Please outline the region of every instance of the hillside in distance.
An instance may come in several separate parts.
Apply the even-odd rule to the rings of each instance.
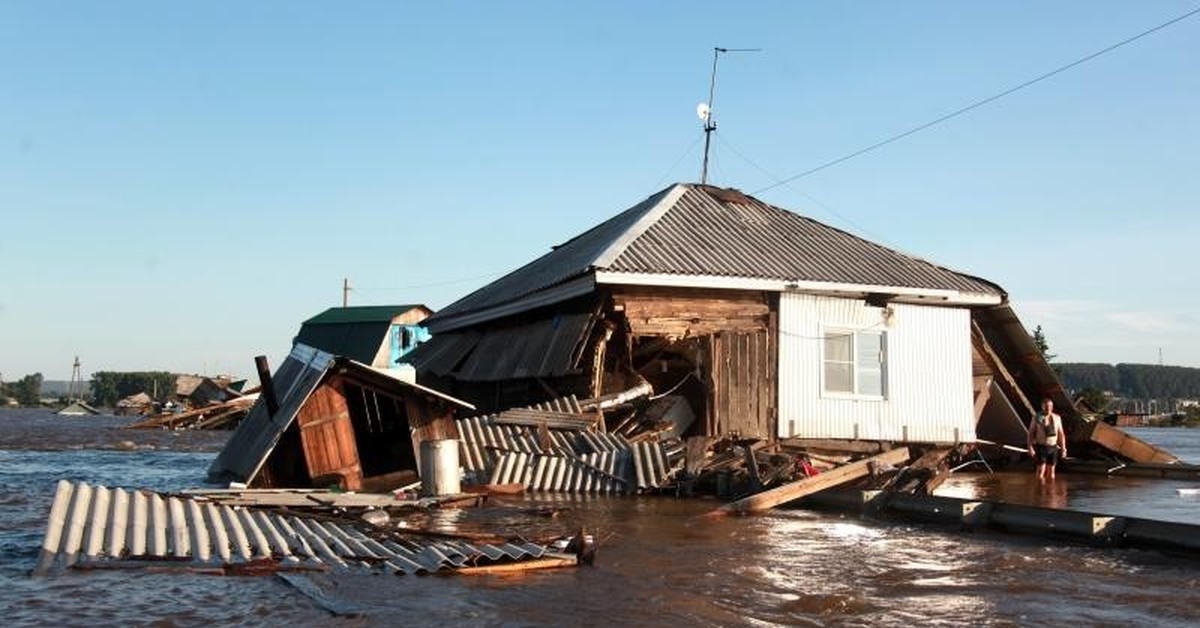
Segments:
[[[1148,399],[1200,399],[1200,368],[1145,364],[1055,363],[1053,367],[1058,370],[1066,387],[1077,392],[1090,388],[1111,392],[1122,397]]]

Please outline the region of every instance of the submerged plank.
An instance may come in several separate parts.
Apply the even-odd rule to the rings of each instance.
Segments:
[[[852,463],[835,468],[820,474],[777,487],[724,505],[709,514],[715,515],[730,514],[740,514],[763,511],[800,498],[868,475],[872,464],[883,464],[894,465],[907,462],[909,458],[908,448],[898,448]]]

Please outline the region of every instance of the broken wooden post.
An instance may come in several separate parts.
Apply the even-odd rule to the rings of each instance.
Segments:
[[[860,478],[869,474],[871,465],[895,465],[907,462],[909,458],[909,449],[901,447],[871,457],[832,469],[823,473],[774,488],[724,505],[708,514],[712,515],[739,514],[768,510],[781,504],[793,501],[810,494]]]
[[[273,384],[266,355],[255,356],[255,364],[261,386],[261,393],[266,402],[268,411],[268,415],[273,417],[277,412],[279,408],[279,404]]]

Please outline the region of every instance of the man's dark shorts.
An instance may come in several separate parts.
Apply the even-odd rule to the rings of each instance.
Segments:
[[[1035,460],[1040,464],[1042,463],[1052,465],[1056,465],[1058,460],[1058,455],[1059,451],[1057,445],[1035,445]]]

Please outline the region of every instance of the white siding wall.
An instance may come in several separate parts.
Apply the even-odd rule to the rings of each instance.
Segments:
[[[779,437],[949,442],[974,440],[973,393],[969,310],[963,309],[894,304],[892,325],[885,327],[881,308],[869,307],[861,300],[784,293],[780,295],[779,332]],[[884,331],[887,358],[884,399],[851,398],[828,395],[821,390],[823,333],[826,328]]]

